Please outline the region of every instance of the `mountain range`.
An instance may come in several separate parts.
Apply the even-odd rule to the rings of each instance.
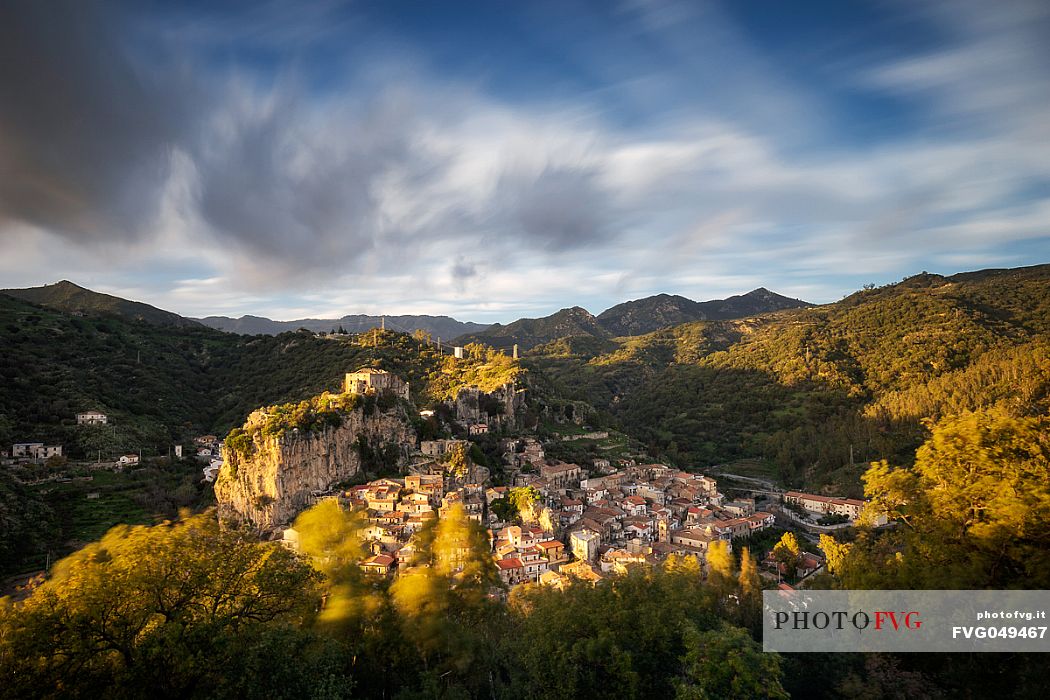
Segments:
[[[1050,408],[1050,265],[1004,270],[986,270],[947,276],[922,273],[885,287],[860,290],[835,303],[763,312],[772,303],[784,303],[763,290],[705,307],[669,295],[629,302],[597,317],[578,307],[487,329],[478,335],[493,345],[508,342],[533,346],[519,360],[528,384],[528,417],[542,433],[568,421],[622,431],[655,458],[692,470],[747,459],[788,487],[861,495],[860,475],[872,460],[906,466],[928,433],[928,420],[990,408],[1014,415],[1045,415]],[[338,386],[346,370],[374,364],[407,379],[416,392],[445,377],[449,355],[392,327],[365,342],[353,335],[328,338],[310,333],[250,335],[222,332],[144,304],[98,294],[64,283],[0,296],[0,446],[32,440],[62,445],[71,458],[143,449],[145,454],[164,454],[172,443],[204,433],[224,434],[257,407],[302,400]],[[549,447],[552,458],[584,463],[595,456],[585,445],[567,441]],[[84,409],[99,409],[111,417],[106,430],[79,430],[72,416]],[[710,316],[635,335],[621,334],[698,312]],[[743,316],[716,320],[714,314]]]
[[[217,330],[244,335],[275,335],[304,328],[316,333],[342,329],[349,333],[359,333],[384,325],[390,329],[410,333],[421,330],[433,336],[458,343],[481,342],[501,348],[517,344],[524,350],[564,337],[592,336],[599,339],[645,334],[658,329],[692,321],[735,319],[786,309],[811,307],[808,302],[779,295],[762,288],[726,299],[697,302],[681,296],[661,294],[618,304],[595,316],[581,307],[571,307],[539,319],[520,319],[511,323],[490,325],[458,320],[447,316],[417,315],[348,315],[335,319],[304,319],[280,321],[258,316],[189,318],[145,304],[86,289],[69,281],[64,280],[54,284],[22,289],[3,289],[0,293],[63,312],[81,315],[114,315],[163,326],[188,327],[203,325]]]
[[[303,319],[288,321],[277,321],[264,317],[246,315],[236,318],[221,316],[210,316],[194,320],[214,329],[245,335],[273,335],[305,328],[316,333],[342,329],[349,333],[358,333],[382,326],[405,332],[421,330],[438,338],[450,339],[460,335],[482,331],[488,328],[487,324],[459,321],[448,316],[414,315],[379,316],[357,314],[344,316],[337,319]]]
[[[496,323],[482,331],[457,339],[456,343],[480,342],[499,348],[507,348],[516,343],[521,350],[528,350],[551,341],[568,337],[592,337],[600,339],[641,335],[665,328],[695,321],[739,319],[782,310],[813,307],[811,303],[779,295],[764,288],[759,288],[750,292],[720,300],[698,302],[676,295],[661,294],[625,302],[612,307],[595,316],[579,306],[563,309],[547,317],[521,319],[505,325]]]

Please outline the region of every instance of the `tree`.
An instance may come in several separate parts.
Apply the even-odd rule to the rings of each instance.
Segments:
[[[293,530],[297,533],[299,550],[311,559],[315,568],[331,580],[340,580],[352,576],[352,572],[366,553],[361,532],[366,524],[362,513],[344,510],[335,499],[325,499],[300,514],[293,523]]]
[[[765,698],[771,700],[785,700],[789,697],[781,683],[780,659],[777,654],[763,653],[762,648],[743,629],[725,625],[719,629],[701,632],[694,626],[687,626],[684,637],[686,650],[684,658],[683,678],[677,681],[675,699],[680,700],[749,700],[753,698]]]
[[[870,500],[864,519],[883,512],[902,526],[889,533],[862,531],[841,562],[834,565],[848,587],[951,588],[1050,587],[1050,417],[1015,417],[995,408],[946,418],[930,424],[931,436],[918,450],[913,468],[891,468],[885,461],[875,464],[864,474],[865,492]]]
[[[469,472],[470,464],[469,450],[465,444],[460,443],[453,446],[445,455],[446,469],[447,473],[456,478],[465,478]]]
[[[798,565],[801,554],[801,548],[794,533],[789,531],[784,533],[780,541],[774,546],[773,551],[774,558],[788,570],[789,574],[793,574]]]
[[[708,582],[723,595],[727,594],[734,581],[733,567],[734,561],[727,542],[720,540],[711,543],[706,553],[706,560],[708,568]]]
[[[369,584],[359,564],[367,552],[362,532],[367,523],[361,511],[346,511],[335,499],[325,499],[300,514],[292,526],[297,535],[299,550],[309,558],[315,568],[324,575],[326,587],[324,604],[318,616],[318,625],[327,632],[355,638],[365,633],[363,628],[383,605],[383,601]]]
[[[556,530],[555,520],[555,516],[552,510],[547,507],[543,507],[540,511],[537,519],[540,527],[542,528],[545,533],[552,533]]]
[[[481,526],[468,518],[461,505],[450,507],[437,521],[428,522],[414,540],[416,551],[410,567],[390,587],[391,601],[399,616],[403,634],[418,654],[425,677],[432,680],[456,674],[459,679],[467,675],[477,659],[487,654],[492,644],[485,637],[494,610],[488,594],[501,584],[491,555],[487,535]]]
[[[757,597],[761,597],[761,581],[758,570],[757,564],[752,556],[748,547],[743,547],[741,551],[740,564],[740,569],[738,578],[741,594],[744,598]]]
[[[536,515],[534,511],[534,505],[540,501],[542,496],[534,487],[530,486],[511,488],[506,497],[526,523],[536,519]]]
[[[740,569],[738,578],[740,601],[738,623],[756,635],[761,634],[762,622],[762,584],[757,565],[748,547],[742,547],[740,558]]]
[[[488,504],[490,511],[494,513],[499,519],[505,522],[512,520],[518,513],[517,507],[505,497],[494,500]]]
[[[152,527],[115,526],[101,539],[56,564],[51,579],[37,588],[29,598],[0,612],[0,664],[5,676],[26,683],[26,695],[61,694],[63,688],[73,688],[84,694],[139,695],[148,691],[173,697],[218,684],[224,661],[244,639],[271,625],[299,625],[308,620],[318,600],[313,571],[280,545],[255,541],[246,533],[221,530],[213,515],[201,515]]]
[[[515,588],[509,606],[512,628],[502,637],[510,683],[506,697],[541,698],[574,698],[607,697],[611,694],[625,698],[669,697],[674,694],[673,682],[685,651],[684,630],[690,624],[703,631],[717,624],[714,592],[704,583],[694,557],[685,557],[686,568],[680,568],[681,559],[666,567],[631,567],[627,573],[596,584],[577,583],[560,592],[543,586]]]
[[[825,556],[826,567],[828,572],[832,574],[840,573],[849,554],[850,546],[848,543],[839,543],[833,536],[826,534],[821,534],[819,538],[819,546]]]

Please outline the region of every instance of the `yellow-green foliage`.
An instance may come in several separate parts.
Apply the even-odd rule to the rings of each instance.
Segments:
[[[850,587],[948,588],[1045,587],[1050,585],[1050,417],[1014,417],[998,409],[947,417],[932,427],[932,435],[918,451],[913,468],[891,468],[885,461],[874,464],[864,476],[866,494],[871,501],[865,513],[885,513],[900,523],[891,532],[862,534],[847,552],[835,551],[839,560],[833,566]]]
[[[319,577],[289,551],[274,543],[261,543],[246,532],[224,530],[210,514],[156,526],[116,526],[102,538],[56,564],[49,578],[24,601],[6,606],[0,600],[0,677],[4,677],[3,697],[142,697],[151,693],[170,697],[211,696],[235,672],[227,665],[238,656],[235,640],[255,638],[276,626],[307,624],[319,602],[316,585]]]
[[[237,454],[244,456],[251,453],[255,439],[260,436],[264,438],[279,437],[293,430],[308,432],[341,425],[343,414],[353,410],[360,405],[364,399],[358,395],[344,394],[331,394],[325,392],[321,395],[296,403],[289,403],[266,407],[259,412],[252,414],[242,428],[236,428],[229,433],[226,439],[226,445]]]
[[[473,386],[484,392],[492,392],[507,384],[513,384],[517,382],[523,371],[519,363],[504,353],[476,343],[472,343],[464,346],[464,358],[446,357],[437,370],[428,377],[428,392],[435,398],[442,400],[454,399],[462,388]]]

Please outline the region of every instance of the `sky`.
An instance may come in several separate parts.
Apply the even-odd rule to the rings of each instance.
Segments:
[[[63,279],[190,316],[255,314],[283,320],[351,314],[443,314],[478,322],[505,322],[579,304],[596,314],[618,302],[664,292],[706,301],[762,287],[817,303],[834,301],[866,284],[886,284],[923,271],[940,273],[1050,263],[1050,4],[1044,0],[712,1],[647,0],[431,2],[375,1],[130,2],[9,0],[0,4],[0,287],[36,286]]]

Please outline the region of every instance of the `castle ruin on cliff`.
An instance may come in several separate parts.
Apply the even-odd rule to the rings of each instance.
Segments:
[[[410,400],[409,384],[397,376],[384,370],[372,368],[362,368],[354,372],[345,374],[344,392],[352,394],[373,394],[385,391],[389,392],[405,400]]]

